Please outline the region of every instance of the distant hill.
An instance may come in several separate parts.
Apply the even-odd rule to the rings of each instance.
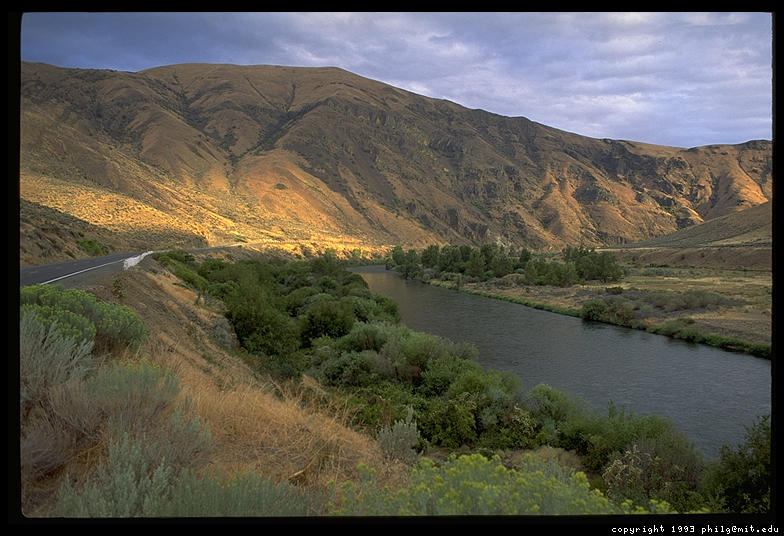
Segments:
[[[686,248],[736,246],[761,247],[772,247],[772,227],[773,223],[772,202],[766,202],[758,206],[707,221],[701,224],[686,228],[667,235],[630,245],[629,247],[653,247]]]
[[[609,248],[622,261],[641,265],[695,267],[741,270],[771,270],[773,260],[772,201],[761,205],[721,217],[660,237],[642,242]]]
[[[76,218],[129,243],[146,240],[151,247],[259,242],[295,248],[369,248],[400,244],[410,248],[435,243],[480,243],[488,241],[540,250],[575,245],[607,246],[648,240],[768,202],[772,197],[772,142],[761,140],[735,145],[676,148],[627,141],[590,138],[548,127],[521,117],[510,118],[415,94],[338,69],[194,64],[164,66],[136,73],[101,70],[65,69],[43,64],[21,64],[20,195],[25,200]],[[42,217],[29,225],[46,227]]]

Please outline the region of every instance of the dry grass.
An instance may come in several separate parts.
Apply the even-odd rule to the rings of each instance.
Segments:
[[[379,480],[396,481],[401,468],[386,461],[374,439],[346,427],[349,417],[345,409],[327,403],[312,393],[321,389],[308,378],[310,385],[292,386],[276,385],[266,378],[258,378],[237,356],[216,344],[209,331],[221,315],[217,304],[205,305],[194,292],[181,286],[178,280],[166,272],[154,273],[142,270],[124,275],[124,304],[134,309],[151,329],[148,351],[152,360],[174,371],[180,380],[182,396],[190,400],[197,415],[208,423],[215,446],[210,462],[211,467],[227,474],[255,471],[279,481],[298,475],[297,484],[324,486],[331,480],[339,482],[355,478],[357,466],[361,461],[378,469]],[[157,265],[151,258],[145,265],[148,269]]]
[[[357,467],[361,462],[376,469],[380,485],[396,486],[405,483],[407,476],[406,466],[385,459],[375,439],[347,427],[349,416],[345,409],[327,401],[324,391],[310,378],[295,386],[276,385],[268,379],[257,377],[232,350],[218,343],[211,330],[222,317],[218,304],[206,304],[170,274],[162,270],[153,259],[147,259],[141,266],[121,275],[123,294],[121,298],[112,294],[113,276],[87,289],[103,300],[121,303],[135,310],[150,330],[150,337],[140,355],[176,374],[180,387],[180,401],[188,404],[191,412],[207,423],[214,447],[207,454],[205,470],[225,475],[254,472],[279,482],[288,481],[323,496],[330,482],[341,483],[358,478]],[[22,499],[22,512],[29,517],[53,516],[56,492],[64,475],[80,482],[105,457],[108,440],[105,431],[97,430],[86,448],[73,450],[60,470],[38,479],[28,479]]]

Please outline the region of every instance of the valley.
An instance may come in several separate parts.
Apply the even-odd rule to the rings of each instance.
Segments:
[[[23,408],[44,408],[21,416],[22,510],[31,517],[105,514],[89,496],[99,462],[117,453],[116,414],[123,418],[121,394],[85,399],[85,394],[115,377],[140,390],[145,377],[176,378],[182,393],[171,391],[170,408],[152,418],[133,416],[130,421],[155,428],[154,452],[177,446],[170,459],[199,471],[199,489],[216,490],[208,505],[222,516],[243,502],[212,475],[270,477],[297,500],[261,512],[256,504],[246,506],[253,515],[281,515],[294,505],[296,515],[344,515],[367,507],[327,493],[335,482],[364,486],[364,463],[377,469],[377,482],[406,494],[416,459],[448,471],[450,453],[469,468],[491,452],[498,471],[559,471],[563,493],[589,493],[600,504],[576,506],[575,513],[719,510],[737,507],[710,503],[696,475],[712,471],[701,456],[715,457],[722,442],[743,440],[743,427],[771,410],[767,387],[772,333],[772,142],[682,148],[580,136],[518,117],[501,116],[422,96],[333,68],[184,64],[133,73],[21,64],[19,203],[20,268],[125,252],[159,251],[133,269],[108,275],[94,272],[74,284],[85,293],[24,287],[25,319],[24,385],[37,384],[39,401],[22,397]],[[574,279],[562,286],[541,273],[530,279],[525,263],[492,277],[491,263],[474,265],[470,278],[459,274],[471,258],[459,258],[450,270],[431,269],[424,285],[384,273],[404,295],[398,303],[343,269],[344,262],[381,262],[399,253],[421,259],[427,248],[528,252],[544,266],[560,262],[567,250],[611,255],[620,268],[608,280]],[[116,349],[92,376],[63,383],[46,379],[55,372],[35,348],[49,336],[32,328],[64,317],[94,345],[96,359],[110,338],[111,321],[79,319],[93,313],[123,315],[129,341],[146,332],[142,347]],[[613,478],[615,464],[634,442],[683,457],[690,470],[671,481],[692,495],[671,495],[669,486],[625,504]],[[178,485],[154,506],[205,516],[197,498],[168,503],[184,490]],[[174,400],[188,400],[189,430],[164,417],[174,410]],[[694,386],[693,373],[700,377],[703,400],[681,395]],[[566,499],[558,498],[546,513],[569,513]],[[553,401],[566,411],[556,423],[547,412]],[[96,298],[112,305],[69,310]],[[457,342],[432,335],[440,323]],[[540,498],[546,484],[538,483],[525,492]],[[502,299],[565,314],[552,316]],[[642,441],[645,429],[656,435],[656,445]],[[65,471],[81,482],[71,492]],[[210,438],[193,425],[209,422]],[[673,504],[648,502],[652,497],[667,497]],[[698,440],[700,453],[682,434]],[[402,420],[416,413],[416,426]]]

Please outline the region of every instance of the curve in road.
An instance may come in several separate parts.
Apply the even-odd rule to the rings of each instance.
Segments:
[[[111,271],[120,271],[135,265],[145,257],[153,252],[149,251],[142,253],[123,253],[46,265],[20,268],[20,286],[25,286],[37,284],[47,284],[60,282],[86,272],[109,267]]]

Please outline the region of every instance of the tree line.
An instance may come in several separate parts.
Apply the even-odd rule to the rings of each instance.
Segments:
[[[548,285],[566,287],[582,282],[596,280],[603,282],[619,281],[623,276],[623,271],[614,255],[608,252],[598,252],[593,248],[567,246],[561,253],[561,260],[548,259],[543,255],[537,255],[526,249],[506,248],[495,243],[486,243],[479,247],[467,245],[431,245],[420,251],[413,249],[406,250],[400,245],[395,246],[387,263],[388,268],[398,271],[406,278],[418,278],[427,280],[432,278],[460,276],[472,281],[484,281],[494,278],[501,278],[513,273],[520,274],[523,283],[529,285]]]

